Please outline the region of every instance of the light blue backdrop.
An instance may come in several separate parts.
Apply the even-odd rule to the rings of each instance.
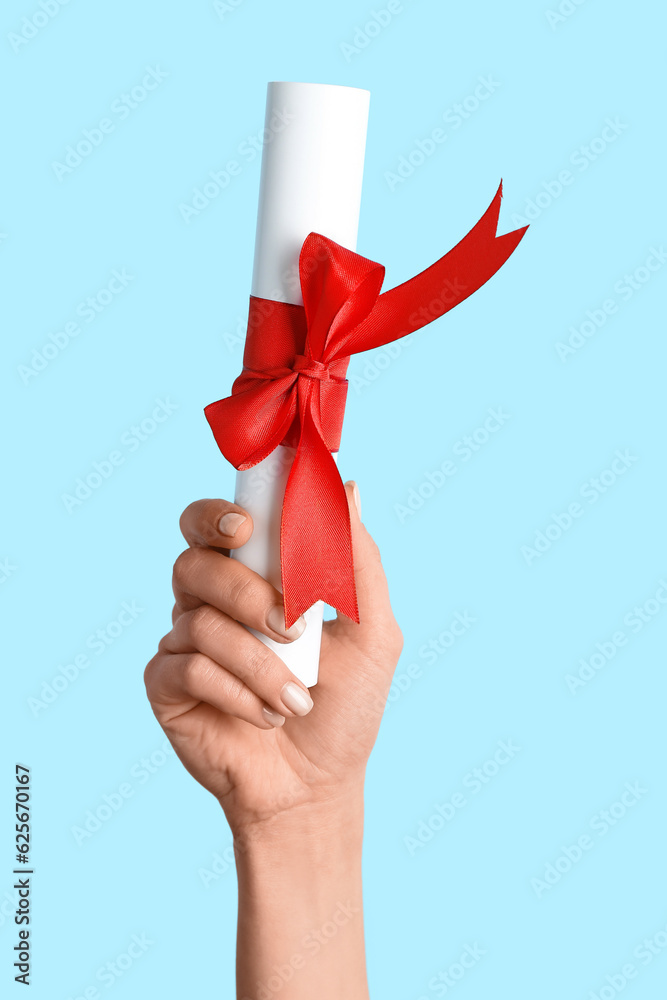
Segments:
[[[65,1000],[95,986],[116,998],[232,995],[236,887],[229,859],[230,835],[218,806],[163,749],[164,740],[144,696],[142,670],[169,624],[171,564],[182,547],[177,516],[193,498],[232,495],[233,472],[220,457],[201,410],[226,393],[241,364],[240,338],[250,281],[260,160],[242,156],[241,173],[188,223],[179,208],[262,127],[266,81],[286,79],[366,86],[373,94],[358,250],[387,266],[387,288],[414,274],[456,243],[484,211],[503,176],[502,232],[533,220],[525,240],[501,273],[454,312],[417,334],[396,359],[380,351],[354,360],[340,467],[359,482],[365,519],[382,550],[406,647],[369,771],[365,872],[368,953],[373,997],[399,1000],[452,995],[462,998],[659,998],[667,987],[664,676],[666,631],[664,290],[664,9],[656,2],[518,0],[511,4],[340,0],[335,4],[230,0],[228,4],[11,0],[3,9],[4,152],[0,240],[5,321],[2,597],[5,614],[0,976],[20,996],[12,971],[13,764],[32,767],[34,804],[34,998]],[[97,464],[102,484],[76,505],[62,500]],[[96,972],[126,953],[134,935],[144,942],[122,975]],[[89,811],[106,818],[89,837],[79,834]],[[64,159],[89,130],[90,156]],[[447,630],[457,614],[468,624],[453,644]],[[443,482],[433,473],[449,458],[457,470]],[[479,957],[459,980],[465,946]],[[446,138],[419,156],[434,128]],[[395,180],[403,156],[413,173]]]

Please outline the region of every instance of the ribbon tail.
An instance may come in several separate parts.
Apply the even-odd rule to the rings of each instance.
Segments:
[[[309,400],[313,390],[310,385],[300,395],[301,432],[296,454],[288,479],[282,508],[281,531],[281,562],[285,621],[287,629],[319,599],[358,623],[359,616],[355,585],[349,513],[346,493],[335,462],[324,441]]]
[[[500,236],[496,236],[502,193],[502,181],[492,202],[477,223],[455,247],[429,267],[412,278],[380,295],[372,311],[350,334],[345,345],[345,351],[351,354],[373,349],[399,339],[437,319],[470,296],[484,284],[505,264],[527,231],[527,226]]]

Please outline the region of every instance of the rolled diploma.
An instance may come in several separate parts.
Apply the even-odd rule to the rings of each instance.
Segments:
[[[257,297],[303,305],[298,278],[298,259],[302,243],[309,232],[319,232],[351,250],[356,249],[370,93],[365,90],[330,85],[283,82],[271,82],[267,93],[265,142],[263,149],[253,275],[251,291]],[[255,524],[252,538],[232,555],[281,590],[280,555],[280,529],[282,501],[294,453],[280,445],[270,456],[249,470],[236,473],[236,502],[249,511]],[[317,682],[324,605],[320,600],[305,613],[306,627],[301,637],[289,644],[280,644],[252,629],[253,633],[279,655],[297,677],[309,687]]]

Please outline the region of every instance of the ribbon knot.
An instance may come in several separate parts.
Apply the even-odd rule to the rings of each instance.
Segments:
[[[385,268],[314,232],[307,236],[300,251],[299,268],[303,307],[251,296],[243,371],[233,384],[231,396],[206,406],[205,413],[222,453],[238,470],[249,469],[267,457],[280,443],[296,448],[286,487],[281,516],[281,573],[287,628],[319,599],[359,622],[347,499],[332,453],[339,449],[347,388],[346,373],[351,355],[386,345],[430,323],[473,294],[508,260],[529,227],[496,236],[502,192],[502,182],[490,206],[469,233],[450,251],[418,275],[380,295]]]
[[[330,379],[330,373],[327,365],[311,358],[301,355],[296,355],[291,369],[298,374],[319,381]]]

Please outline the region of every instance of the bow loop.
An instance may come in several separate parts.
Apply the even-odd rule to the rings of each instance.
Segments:
[[[231,396],[208,405],[204,411],[213,432],[217,444],[225,458],[238,470],[247,470],[265,459],[285,438],[297,414],[297,401],[295,389],[297,378],[296,373],[288,371],[287,375],[280,378],[273,378],[245,371],[236,379]]]
[[[232,395],[204,408],[220,450],[237,469],[249,469],[267,457],[280,443],[296,449],[285,492],[281,523],[281,565],[286,624],[287,628],[320,598],[357,622],[358,616],[348,509],[345,491],[331,453],[339,449],[347,388],[346,373],[350,355],[388,344],[433,321],[474,293],[508,260],[528,227],[497,237],[496,230],[502,192],[502,182],[490,206],[470,232],[448,253],[420,274],[380,295],[385,268],[314,232],[304,240],[299,260],[303,307],[251,296],[244,361],[245,369],[233,384]]]
[[[307,349],[312,357],[323,361],[337,353],[343,335],[350,331],[368,316],[378,299],[384,278],[385,268],[335,243],[320,234],[311,233],[303,243],[299,260],[300,281],[307,327]]]

